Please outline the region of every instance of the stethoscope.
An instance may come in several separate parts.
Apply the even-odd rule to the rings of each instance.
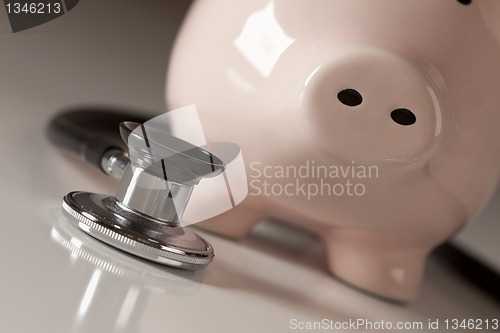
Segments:
[[[111,196],[78,191],[68,193],[62,200],[63,211],[70,222],[91,236],[118,249],[151,261],[170,266],[189,269],[197,269],[207,265],[214,259],[214,249],[207,241],[179,223],[194,187],[203,179],[217,176],[224,171],[226,163],[208,150],[190,143],[153,126],[146,127],[142,124],[146,119],[130,113],[118,113],[107,110],[76,110],[62,113],[53,118],[48,127],[48,139],[58,147],[83,157],[86,161],[112,177],[121,179],[115,196]],[[240,148],[233,144],[225,143],[224,148],[233,154]],[[123,142],[128,146],[128,150],[124,147]]]

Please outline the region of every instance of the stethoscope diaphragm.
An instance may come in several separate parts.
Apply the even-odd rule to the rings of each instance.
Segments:
[[[71,192],[63,198],[63,211],[68,214],[72,223],[88,234],[116,248],[154,262],[170,266],[188,269],[195,269],[205,266],[213,260],[214,254],[212,246],[202,238],[188,228],[155,219],[122,205],[115,197],[85,192]]]

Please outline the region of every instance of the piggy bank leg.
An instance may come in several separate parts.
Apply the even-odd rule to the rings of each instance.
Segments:
[[[334,275],[351,284],[367,291],[389,299],[404,301],[410,300],[417,295],[423,275],[426,259],[430,251],[430,247],[417,242],[416,238],[409,235],[398,233],[392,233],[386,230],[372,230],[339,228],[333,229],[323,235],[323,241],[326,247],[328,264],[330,270]]]
[[[212,218],[199,223],[197,225],[204,229],[226,236],[236,238],[240,238],[246,235],[251,230],[254,225],[268,217],[268,214],[265,213],[258,198],[249,195],[244,201],[232,209]]]

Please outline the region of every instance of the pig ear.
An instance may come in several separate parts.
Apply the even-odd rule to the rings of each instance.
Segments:
[[[480,1],[476,1],[477,5],[478,5],[485,24],[497,41],[500,43],[500,1],[496,0],[482,0]]]

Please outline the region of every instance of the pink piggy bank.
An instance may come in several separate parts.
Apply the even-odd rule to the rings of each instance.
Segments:
[[[500,175],[500,27],[491,16],[500,20],[498,1],[434,0],[310,0],[206,0],[195,2],[182,26],[170,63],[167,81],[167,104],[170,109],[196,103],[208,140],[234,142],[241,147],[245,160],[249,190],[249,196],[234,209],[202,223],[204,228],[233,237],[242,237],[257,223],[266,218],[276,218],[296,224],[317,234],[324,244],[329,270],[342,280],[373,293],[396,300],[409,300],[418,294],[428,253],[457,232],[481,209],[496,186]]]

